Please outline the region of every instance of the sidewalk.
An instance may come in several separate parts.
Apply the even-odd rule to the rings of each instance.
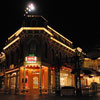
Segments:
[[[100,93],[96,94],[98,95],[90,96],[58,96],[50,94],[48,95],[25,95],[27,96],[21,95],[8,95],[0,94],[0,100],[100,100]]]

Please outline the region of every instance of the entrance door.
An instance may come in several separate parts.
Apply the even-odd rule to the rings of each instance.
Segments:
[[[34,76],[33,79],[33,89],[38,89],[39,87],[39,80],[38,76]]]
[[[15,94],[16,81],[16,77],[11,77],[11,84],[10,82],[11,88],[11,94]]]
[[[39,94],[39,87],[40,85],[39,74],[34,74],[32,78],[32,84],[33,94]]]

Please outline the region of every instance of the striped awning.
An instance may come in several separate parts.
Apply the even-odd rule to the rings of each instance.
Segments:
[[[25,65],[26,68],[35,69],[40,69],[40,65]]]

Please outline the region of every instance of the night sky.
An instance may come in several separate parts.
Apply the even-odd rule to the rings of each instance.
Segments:
[[[43,16],[48,20],[50,26],[63,35],[72,41],[74,45],[74,47],[78,47],[77,46],[82,48],[84,52],[88,52],[92,50],[96,45],[100,45],[100,17],[99,15],[100,11],[100,7],[97,5],[98,3],[95,4],[90,2],[89,3],[85,2],[69,2],[66,0],[31,0],[32,1],[36,4],[37,9],[35,13]],[[30,0],[7,0],[7,11],[6,18],[4,18],[4,23],[6,23],[7,24],[3,24],[3,28],[1,29],[2,31],[5,35],[1,35],[0,38],[0,49],[1,51],[5,44],[5,42],[9,36],[10,36],[20,28],[22,24],[24,12],[25,8],[27,4]],[[6,30],[5,28],[6,25]]]

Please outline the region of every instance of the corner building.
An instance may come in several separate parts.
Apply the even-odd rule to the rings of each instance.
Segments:
[[[5,92],[13,94],[17,93],[21,94],[21,93],[25,92],[25,94],[38,94],[42,93],[43,94],[54,93],[59,90],[62,86],[75,86],[75,81],[74,74],[71,73],[74,68],[73,55],[74,57],[75,51],[73,48],[73,44],[70,40],[66,38],[49,26],[47,20],[43,17],[41,16],[27,15],[23,23],[23,26],[16,32],[11,36],[9,37],[5,47],[3,49],[3,53],[4,51],[6,57],[5,68],[5,81],[4,88]]]

